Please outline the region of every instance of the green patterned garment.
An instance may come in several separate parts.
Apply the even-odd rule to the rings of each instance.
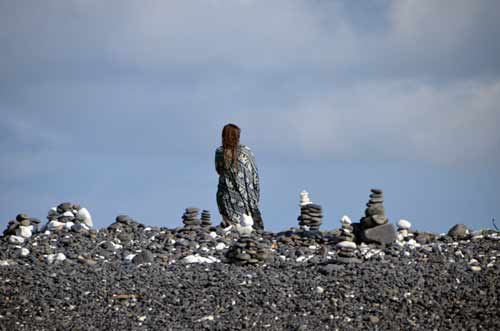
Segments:
[[[254,156],[250,148],[240,144],[237,148],[237,162],[227,169],[224,167],[224,155],[222,146],[217,149],[215,153],[215,167],[219,177],[217,196],[217,202],[220,214],[227,217],[230,222],[237,224],[242,214],[251,215],[254,219],[254,228],[263,228],[260,212],[258,207],[260,195],[258,172]]]

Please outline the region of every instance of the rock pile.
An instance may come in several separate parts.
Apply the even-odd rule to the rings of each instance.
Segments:
[[[7,229],[3,232],[4,236],[8,236],[9,243],[16,244],[22,244],[25,240],[29,238],[35,233],[39,231],[40,220],[35,218],[31,218],[26,214],[18,214],[15,220],[9,221]]]
[[[341,220],[341,226],[339,239],[342,240],[335,245],[338,250],[338,256],[337,261],[344,263],[358,263],[362,261],[356,258],[356,250],[357,246],[354,240],[353,228],[351,224],[351,220],[347,216],[343,216]]]
[[[228,250],[225,257],[229,260],[227,261],[238,265],[255,264],[263,264],[268,257],[269,253],[267,247],[263,244],[257,241],[255,237],[249,234],[243,234]]]
[[[93,222],[90,214],[86,208],[82,208],[79,204],[75,204],[68,202],[64,202],[50,209],[47,216],[48,222],[45,229],[51,231],[56,231],[64,229],[62,228],[70,229],[76,232],[84,232],[90,230],[93,226]]]
[[[297,219],[299,223],[300,228],[307,231],[310,230],[315,231],[319,230],[322,223],[322,210],[321,205],[313,204],[309,197],[309,193],[305,190],[300,193],[300,200],[299,204],[301,208],[301,212]]]
[[[372,189],[371,192],[369,201],[366,206],[365,215],[360,221],[361,227],[360,237],[361,241],[369,243],[371,242],[381,244],[389,244],[397,239],[397,235],[394,226],[388,223],[388,220],[385,214],[385,210],[383,204],[384,200],[383,195],[383,191],[379,189]]]
[[[202,210],[201,215],[201,227],[207,229],[211,227],[212,225],[210,211],[208,210]]]
[[[182,217],[183,223],[185,228],[188,229],[194,229],[198,228],[201,224],[201,220],[199,219],[198,218],[198,214],[200,210],[199,208],[193,207],[189,207],[185,209],[185,212]]]
[[[322,207],[317,204],[310,203],[301,207],[301,213],[299,217],[298,216],[299,226],[305,230],[318,231],[322,223],[322,217],[323,219],[322,211]]]
[[[402,241],[408,238],[413,238],[413,233],[410,232],[411,224],[409,221],[402,219],[398,222],[398,240]]]

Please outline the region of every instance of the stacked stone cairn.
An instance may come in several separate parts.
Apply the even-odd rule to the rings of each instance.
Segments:
[[[210,211],[208,210],[202,210],[201,215],[201,227],[205,229],[209,229],[212,226],[211,219]]]
[[[195,207],[189,207],[185,209],[185,212],[182,217],[184,228],[188,230],[193,230],[197,229],[201,225],[201,221],[198,217],[198,212],[199,214],[200,209]]]
[[[64,229],[72,230],[76,232],[85,232],[90,230],[93,226],[91,215],[86,208],[82,208],[79,204],[75,204],[68,202],[64,202],[50,209],[47,216],[48,222],[45,229],[49,231],[58,231]]]
[[[386,245],[391,243],[397,239],[397,235],[394,226],[388,223],[388,219],[385,214],[385,210],[383,204],[384,200],[383,191],[379,189],[372,189],[371,192],[369,201],[366,205],[365,216],[360,220],[361,230],[360,236],[361,241],[369,243],[376,243]]]
[[[22,244],[27,239],[31,237],[33,233],[35,233],[39,231],[40,220],[35,218],[31,218],[26,214],[18,214],[15,219],[10,221],[7,228],[4,232],[4,236],[8,236],[9,243],[16,244]]]
[[[409,221],[402,219],[398,221],[398,240],[400,241],[412,239],[414,237],[413,233],[410,232],[411,227],[411,223]]]
[[[306,191],[302,191],[300,194],[300,202],[301,212],[297,219],[299,223],[300,228],[304,230],[318,231],[322,223],[322,219],[323,217],[322,212],[322,208],[320,205],[312,203]]]
[[[230,247],[226,253],[226,257],[230,263],[233,263],[238,265],[257,264],[261,264],[265,262],[269,255],[269,251],[267,247],[262,243],[256,240],[254,236],[250,234],[242,234],[238,240]]]
[[[351,225],[351,221],[349,217],[344,215],[341,220],[341,226],[339,238],[341,240],[335,245],[338,250],[338,256],[337,260],[341,262],[350,263],[356,263],[361,261],[356,258],[356,252],[357,246],[354,241],[355,237],[353,233],[353,226]]]

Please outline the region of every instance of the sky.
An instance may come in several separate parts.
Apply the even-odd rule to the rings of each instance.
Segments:
[[[21,211],[44,220],[49,209],[64,201],[79,203],[90,211],[97,227],[107,227],[120,214],[127,214],[142,223],[173,228],[181,225],[183,209],[191,205],[211,210],[214,223],[220,222],[216,201],[218,177],[214,169],[214,151],[221,143],[222,126],[233,122],[242,128],[241,143],[250,147],[256,156],[261,184],[261,209],[266,229],[277,231],[297,226],[299,192],[307,189],[313,202],[323,205],[325,230],[338,228],[343,214],[357,222],[363,215],[370,188],[382,188],[385,193],[385,209],[390,222],[407,219],[420,231],[445,232],[454,224],[463,223],[474,229],[492,228],[491,218],[500,219],[500,38],[500,2],[495,0],[374,0],[370,1],[334,0],[107,0],[0,0],[0,223],[3,227]]]

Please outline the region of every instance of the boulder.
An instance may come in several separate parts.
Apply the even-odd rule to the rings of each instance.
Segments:
[[[361,231],[361,241],[368,243],[375,243],[383,245],[387,245],[393,243],[397,238],[397,233],[394,225],[388,223],[381,225]]]
[[[456,239],[466,239],[468,238],[470,234],[470,230],[468,229],[466,225],[462,224],[456,224],[448,231],[448,235],[453,238]]]

